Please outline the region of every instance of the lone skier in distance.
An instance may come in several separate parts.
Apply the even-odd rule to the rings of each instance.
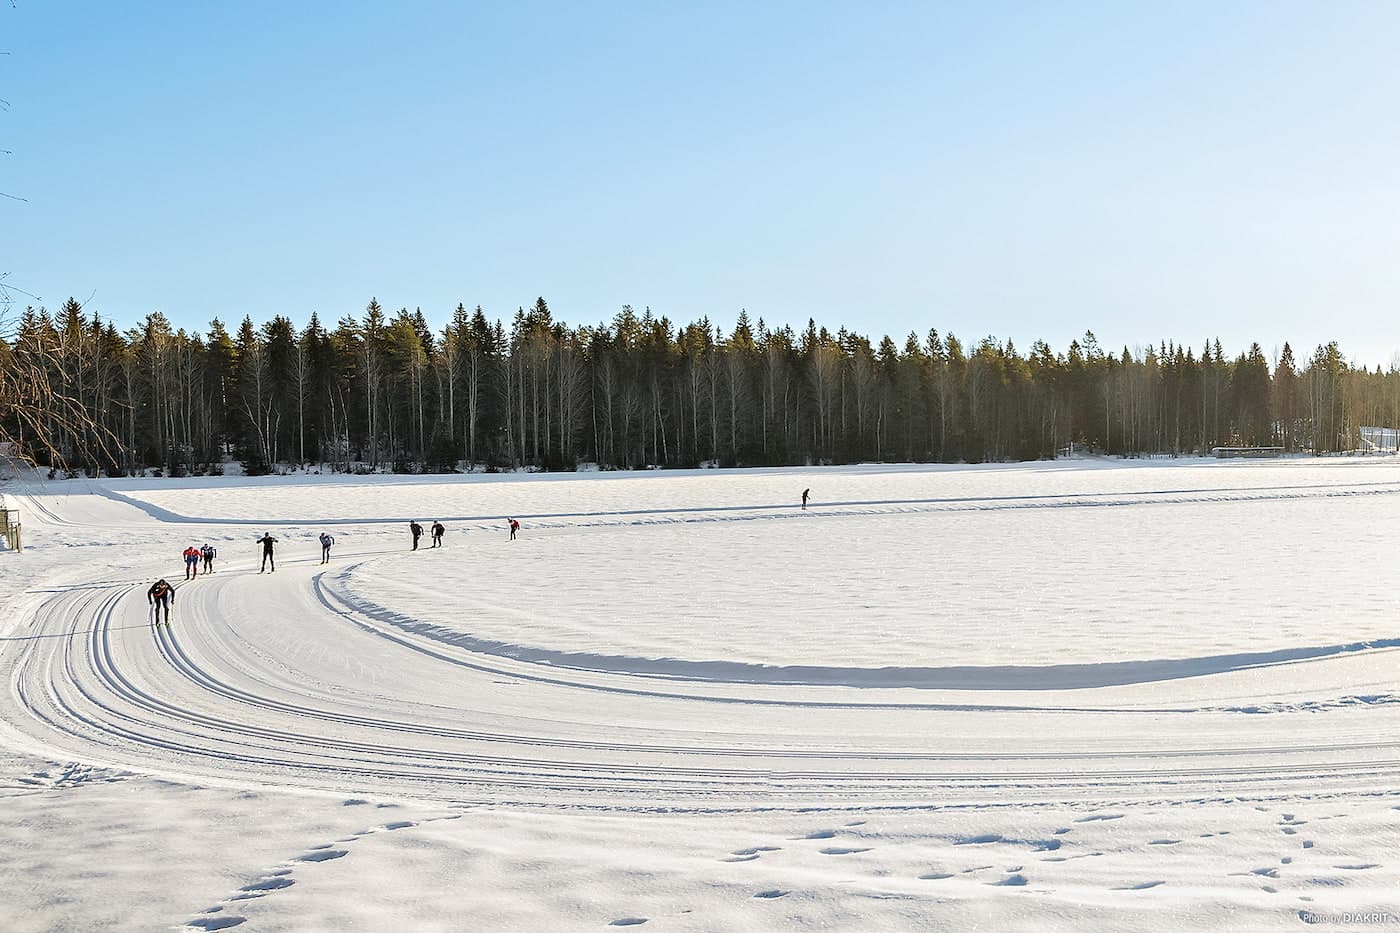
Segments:
[[[326,532],[321,532],[319,539],[322,549],[322,555],[321,564],[329,564],[330,550],[334,542],[334,537]]]
[[[801,495],[802,505],[801,509],[806,511],[810,493],[810,488],[805,488]]]
[[[442,537],[445,532],[445,528],[440,521],[435,521],[431,527],[431,532],[433,541],[432,548],[440,547],[442,543]]]
[[[265,532],[264,536],[256,542],[262,544],[262,565],[259,573],[263,573],[267,568],[270,562],[272,572],[275,572],[275,567],[274,546],[278,539]]]
[[[412,538],[412,550],[415,551],[418,549],[419,540],[424,532],[422,526],[415,521],[410,521],[410,530]]]
[[[509,540],[515,540],[521,524],[514,518],[508,518],[509,532]]]
[[[161,612],[163,608],[165,617],[164,624],[169,625],[170,610],[174,600],[174,588],[165,580],[161,577],[148,589],[148,605],[154,607],[154,624],[158,626],[161,622]]]

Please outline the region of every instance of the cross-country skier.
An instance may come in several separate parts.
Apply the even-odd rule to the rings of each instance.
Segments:
[[[442,543],[442,537],[445,532],[445,528],[439,521],[435,521],[431,528],[433,541],[432,548],[440,547]]]
[[[330,550],[334,542],[334,537],[326,532],[322,532],[319,537],[322,548],[322,557],[321,564],[329,564]]]
[[[802,510],[806,510],[810,493],[810,488],[808,488],[803,490],[801,495],[802,505]]]
[[[189,546],[183,553],[185,564],[186,581],[198,576],[199,563],[201,559],[201,553],[199,549],[193,546]]]
[[[514,518],[510,518],[508,521],[510,534],[508,539],[512,541],[515,540],[518,531],[520,527],[520,523]]]
[[[263,545],[262,556],[262,565],[259,572],[263,573],[267,568],[270,562],[272,572],[275,572],[274,546],[278,539],[265,532],[264,536],[256,541]]]
[[[217,556],[217,549],[206,543],[201,550],[201,554],[203,561],[203,569],[206,574],[214,572],[212,566],[212,562]]]
[[[410,521],[410,530],[412,537],[412,550],[417,551],[419,540],[423,533],[423,528],[415,521]]]
[[[169,625],[170,610],[175,598],[174,589],[167,581],[162,578],[152,585],[148,592],[148,605],[154,607],[154,615],[155,625],[161,624],[160,618],[162,609],[164,610],[165,618],[164,624]]]

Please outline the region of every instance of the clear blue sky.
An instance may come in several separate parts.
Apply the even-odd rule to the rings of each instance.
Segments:
[[[570,324],[608,320],[627,302],[685,322],[706,315],[729,327],[741,307],[771,323],[847,325],[873,336],[939,330],[1064,345],[1090,327],[1108,347],[1218,336],[1232,353],[1257,339],[1268,353],[1288,339],[1303,353],[1330,337],[1363,362],[1389,363],[1400,333],[1400,4],[1375,2],[1023,3],[241,3],[23,0],[0,15],[0,93],[11,105],[0,117],[0,189],[29,202],[0,199],[0,270],[54,308],[70,293],[126,326],[155,309],[191,329],[220,318],[359,314],[372,295],[389,309],[420,306],[437,327],[459,301],[504,318],[539,294]]]

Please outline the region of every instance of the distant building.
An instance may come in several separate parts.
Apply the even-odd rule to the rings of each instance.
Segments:
[[[1400,429],[1384,427],[1372,427],[1364,426],[1359,429],[1362,450],[1391,451],[1400,450]]]

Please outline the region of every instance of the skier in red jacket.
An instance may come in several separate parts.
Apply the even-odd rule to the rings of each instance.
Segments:
[[[198,576],[199,563],[202,557],[202,554],[199,548],[190,545],[183,553],[186,567],[186,581]]]

